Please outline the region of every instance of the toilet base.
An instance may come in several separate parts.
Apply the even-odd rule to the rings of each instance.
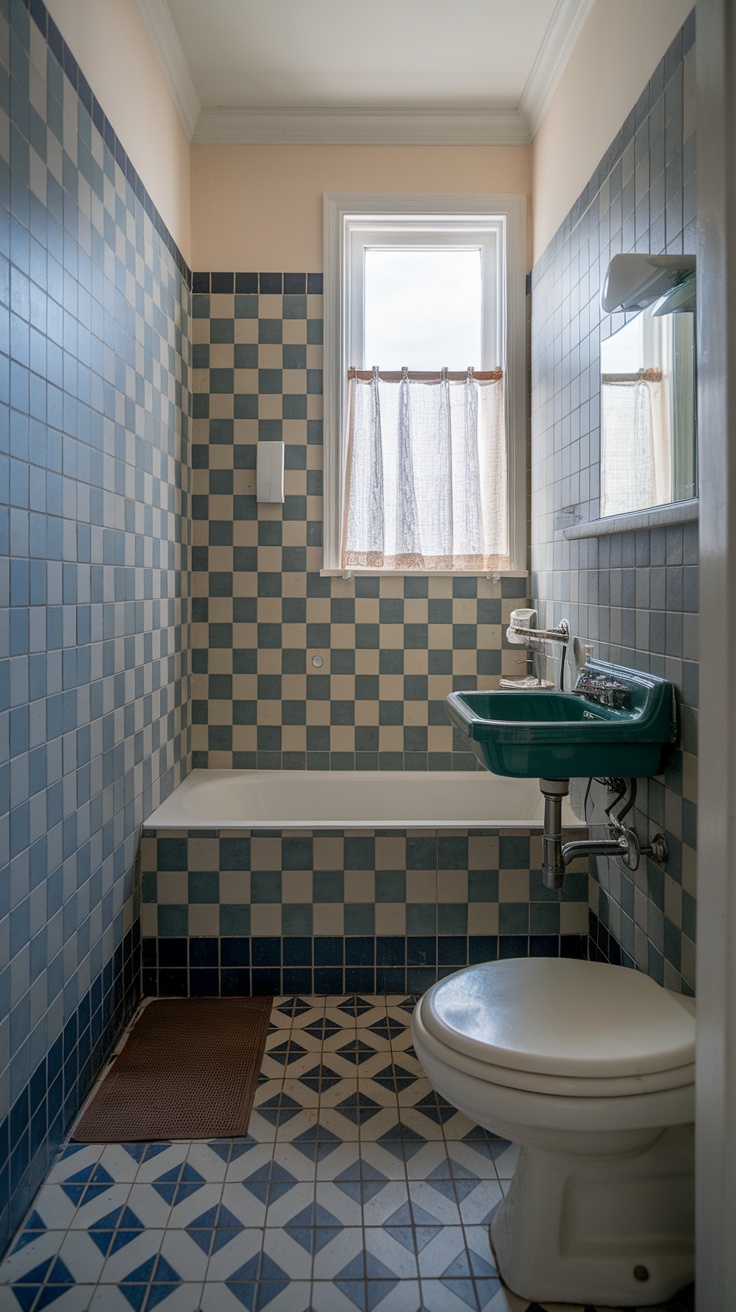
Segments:
[[[694,1181],[692,1125],[670,1127],[637,1151],[596,1157],[551,1151],[538,1145],[523,1147],[508,1194],[491,1219],[491,1238],[501,1277],[513,1292],[530,1301],[588,1303],[606,1306],[645,1306],[667,1300],[693,1279]]]

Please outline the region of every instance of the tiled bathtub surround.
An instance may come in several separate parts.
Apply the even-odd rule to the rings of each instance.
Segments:
[[[140,955],[133,875],[140,822],[180,779],[187,750],[187,520],[188,296],[181,259],[74,59],[39,0],[31,6],[0,0],[0,549],[5,559],[0,580],[0,1050],[0,1249],[26,1207],[117,1028],[137,996]]]
[[[219,768],[354,769],[476,769],[475,758],[448,724],[443,699],[455,687],[495,686],[500,672],[520,675],[519,651],[502,651],[502,633],[512,608],[526,603],[527,577],[322,577],[322,274],[203,273],[193,275],[193,733],[194,765]],[[285,442],[286,494],[284,505],[255,503],[256,445],[273,439]],[[318,670],[311,663],[316,654],[325,662]]]
[[[451,831],[230,831],[145,833],[142,842],[142,917],[144,993],[154,995],[224,995],[278,992],[281,987],[325,993],[338,988],[384,991],[407,987],[419,993],[440,977],[466,964],[510,956],[584,955],[587,930],[587,873],[569,873],[562,896],[544,889],[541,882],[541,831],[523,830]]]
[[[644,842],[661,829],[671,850],[665,871],[645,860],[634,876],[617,864],[597,859],[598,880],[591,880],[591,921],[593,953],[641,968],[669,987],[691,991],[694,984],[698,665],[698,540],[696,523],[574,540],[564,538],[565,525],[597,517],[599,478],[599,342],[623,324],[623,315],[604,316],[599,305],[600,288],[611,256],[621,252],[692,252],[695,248],[695,140],[694,19],[692,15],[660,64],[587,187],[534,269],[532,284],[532,592],[547,623],[568,615],[573,632],[593,643],[596,656],[663,675],[675,684],[680,705],[681,745],[671,753],[664,777],[640,781],[634,823]]]

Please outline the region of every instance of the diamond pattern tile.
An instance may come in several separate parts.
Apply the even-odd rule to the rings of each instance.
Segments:
[[[493,1262],[487,1222],[515,1162],[515,1146],[477,1127],[425,1089],[411,1106],[401,1105],[401,1088],[424,1083],[408,1039],[413,998],[352,996],[347,998],[281,998],[273,1003],[273,1046],[263,1059],[270,1070],[277,1049],[288,1069],[291,1058],[309,1063],[288,1086],[265,1079],[265,1091],[245,1139],[139,1145],[73,1146],[62,1150],[0,1269],[0,1307],[4,1311],[105,1312],[357,1312],[549,1312],[545,1306],[531,1307],[503,1289]],[[671,1312],[687,1312],[687,1297],[672,1307]],[[330,1075],[338,1061],[348,1074]],[[317,1070],[313,1088],[305,1076]]]

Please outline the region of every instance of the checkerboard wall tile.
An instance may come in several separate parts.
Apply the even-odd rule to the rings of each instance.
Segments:
[[[500,673],[520,674],[518,651],[506,650],[501,638],[512,608],[526,603],[527,576],[502,578],[322,577],[322,274],[198,274],[193,277],[193,707],[194,765],[218,768],[476,769],[476,759],[446,720],[444,697],[455,688],[496,687]],[[283,505],[255,503],[256,443],[273,440],[285,441],[285,501]],[[318,671],[311,662],[317,654],[324,661]]]
[[[0,883],[0,1250],[17,1222],[139,990],[140,952],[134,868],[140,823],[182,777],[188,753],[189,385],[189,294],[186,266],[70,51],[40,0],[0,5],[0,541]]]
[[[562,894],[543,889],[541,878],[541,830],[517,830],[327,831],[145,831],[142,843],[142,894],[141,917],[144,993],[151,995],[230,995],[294,990],[323,994],[334,988],[388,992],[407,987],[419,993],[445,974],[472,962],[525,955],[579,955],[587,951],[588,874],[569,873]]]
[[[599,303],[600,288],[611,256],[621,252],[690,252],[695,250],[695,61],[693,13],[672,44],[603,160],[532,273],[532,465],[535,475],[532,503],[532,592],[544,623],[568,616],[574,633],[594,645],[596,656],[666,677],[677,687],[681,739],[661,778],[638,781],[634,827],[646,843],[658,830],[665,834],[670,854],[664,870],[646,861],[635,875],[600,857],[593,864],[597,877],[591,880],[591,955],[642,969],[670,988],[693,992],[694,978],[698,667],[698,541],[697,522],[570,541],[559,530],[574,516],[584,521],[599,517],[599,341],[623,325],[624,315],[603,315]],[[590,800],[601,802],[601,788],[596,783]]]

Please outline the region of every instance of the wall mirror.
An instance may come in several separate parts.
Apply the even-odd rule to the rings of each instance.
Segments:
[[[696,373],[695,332],[695,271],[681,275],[676,285],[601,343],[601,457],[600,516],[605,517],[691,500],[697,496]]]

